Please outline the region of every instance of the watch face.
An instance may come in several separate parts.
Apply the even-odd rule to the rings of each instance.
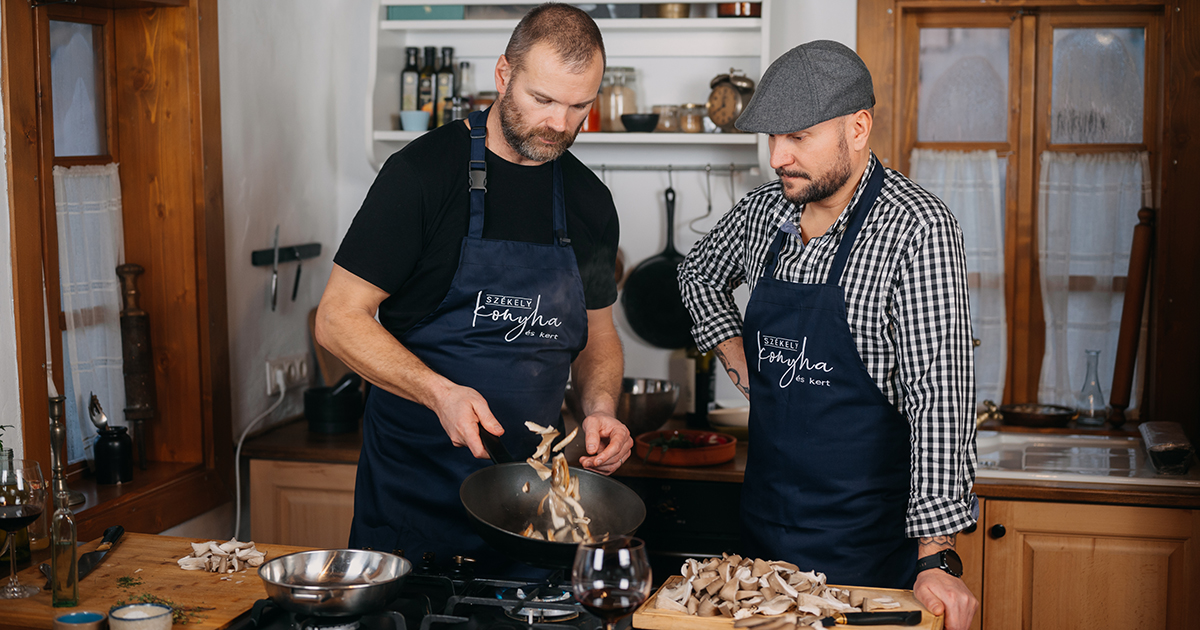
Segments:
[[[947,572],[956,577],[961,577],[963,571],[963,567],[961,559],[955,551],[949,549],[944,551],[943,559]]]
[[[741,96],[737,89],[729,82],[721,82],[714,87],[709,97],[707,105],[709,116],[713,123],[727,130],[731,129],[742,109],[742,103]]]

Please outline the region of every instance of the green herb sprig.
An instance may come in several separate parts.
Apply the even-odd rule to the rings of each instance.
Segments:
[[[184,625],[202,620],[206,617],[200,613],[214,609],[213,607],[191,606],[184,606],[160,596],[144,592],[136,595],[130,595],[116,602],[113,607],[118,607],[130,604],[143,603],[159,604],[171,608],[173,624]],[[143,579],[132,576],[124,576],[117,579],[118,587],[127,591],[132,588],[143,584]]]

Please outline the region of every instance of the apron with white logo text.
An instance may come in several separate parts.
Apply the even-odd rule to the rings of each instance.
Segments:
[[[455,383],[478,390],[506,431],[500,440],[515,458],[530,457],[541,439],[524,426],[525,421],[562,428],[560,412],[571,362],[587,342],[587,318],[583,287],[566,230],[566,213],[560,164],[553,161],[553,244],[483,239],[486,111],[471,113],[471,157],[470,228],[462,243],[458,267],[448,294],[436,310],[404,334],[399,341],[430,368]],[[349,546],[389,551],[402,548],[408,558],[418,562],[425,552],[434,551],[442,564],[456,554],[476,558],[479,575],[497,576],[522,572],[521,567],[498,555],[472,531],[459,498],[459,486],[468,475],[492,463],[474,458],[468,449],[453,446],[434,411],[374,386],[367,403],[355,491],[355,509]]]
[[[854,242],[881,189],[885,167],[877,164],[852,214],[824,285],[794,283],[774,278],[780,250],[788,234],[780,230],[771,245],[766,264],[747,307],[743,339],[750,379],[750,446],[742,494],[743,541],[747,556],[792,562],[804,570],[822,571],[833,584],[902,588],[911,588],[915,577],[917,542],[904,535],[910,481],[910,426],[872,379],[859,355],[846,316],[845,294],[839,283]]]

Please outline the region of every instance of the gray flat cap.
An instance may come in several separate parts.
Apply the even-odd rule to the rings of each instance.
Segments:
[[[817,40],[795,47],[773,62],[763,75],[748,105],[735,123],[736,128],[746,132],[776,134],[794,133],[825,121],[872,107],[875,103],[871,74],[861,59],[851,48],[837,42],[826,40]]]

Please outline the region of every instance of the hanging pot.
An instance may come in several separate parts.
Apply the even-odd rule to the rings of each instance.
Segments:
[[[684,257],[673,246],[674,227],[675,191],[669,187],[665,191],[667,221],[667,234],[666,247],[664,251],[639,263],[626,278],[621,299],[626,318],[635,334],[653,346],[668,349],[679,349],[693,345],[691,333],[692,320],[682,301],[678,280],[678,266]]]

